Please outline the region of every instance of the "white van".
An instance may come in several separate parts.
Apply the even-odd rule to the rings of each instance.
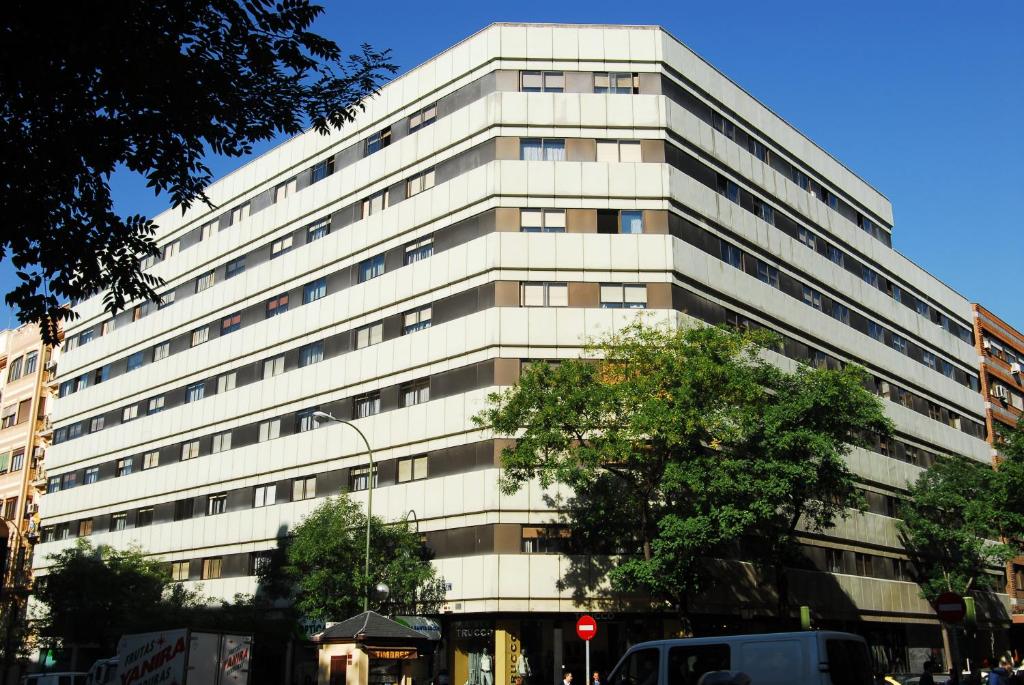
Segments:
[[[608,679],[609,685],[696,685],[704,673],[719,671],[741,672],[749,676],[752,685],[873,685],[871,661],[865,639],[853,634],[825,631],[804,631],[800,632],[664,640],[641,643],[630,648],[617,664]]]

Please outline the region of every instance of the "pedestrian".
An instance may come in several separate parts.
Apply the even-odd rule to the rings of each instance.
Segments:
[[[599,672],[593,671],[591,685],[602,685]]]
[[[1011,665],[1009,660],[1004,656],[1000,658],[998,666],[992,669],[989,674],[988,681],[988,685],[1009,685],[1009,678],[1011,670]]]
[[[562,680],[563,685],[572,685],[573,677],[571,671],[565,671],[563,675],[563,682]]]
[[[930,658],[923,663],[922,674],[919,680],[919,685],[935,685],[933,675],[932,677],[933,663]]]

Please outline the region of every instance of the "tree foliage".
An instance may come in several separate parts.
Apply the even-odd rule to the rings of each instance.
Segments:
[[[788,373],[767,362],[762,351],[777,341],[764,331],[741,333],[706,327],[671,330],[646,326],[641,321],[589,344],[582,359],[564,360],[556,365],[537,363],[525,368],[518,386],[490,395],[488,406],[474,418],[478,425],[516,439],[503,453],[502,490],[513,494],[535,477],[543,487],[564,483],[575,492],[563,506],[572,531],[573,552],[623,555],[608,573],[613,589],[624,592],[644,592],[670,604],[685,616],[691,599],[707,587],[706,559],[720,554],[749,535],[765,535],[772,559],[784,559],[793,546],[797,522],[823,530],[859,502],[844,458],[851,444],[859,443],[865,431],[889,432],[890,426],[877,399],[863,388],[863,372],[852,366],[840,371],[803,368]]]
[[[358,504],[343,494],[326,500],[296,527],[286,545],[283,573],[293,590],[295,605],[300,614],[313,619],[342,620],[362,611],[364,592],[382,582],[388,585],[391,595],[384,601],[371,596],[369,608],[384,614],[422,614],[437,613],[444,598],[444,585],[430,562],[431,554],[405,521],[387,525],[377,517],[371,517],[371,550],[369,576],[364,573],[366,518]]]
[[[358,53],[344,57],[335,43],[309,30],[324,9],[305,0],[155,0],[144,2],[71,3],[57,10],[45,4],[14,0],[5,4],[0,35],[0,203],[5,223],[0,239],[0,259],[11,259],[21,283],[5,297],[23,322],[38,321],[48,342],[55,342],[60,321],[75,315],[61,304],[105,291],[105,307],[114,312],[137,298],[156,300],[157,280],[139,271],[139,257],[156,254],[153,222],[142,216],[120,217],[113,209],[108,177],[120,166],[142,175],[156,192],[167,192],[174,205],[186,209],[197,201],[210,202],[204,193],[212,174],[202,159],[207,152],[236,157],[251,153],[253,143],[312,127],[323,134],[352,120],[362,101],[394,70],[388,54],[364,45]]]

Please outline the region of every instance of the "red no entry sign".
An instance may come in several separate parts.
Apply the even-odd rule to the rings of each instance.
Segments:
[[[935,602],[935,609],[938,616],[943,622],[950,623],[958,623],[962,622],[966,615],[967,609],[963,597],[956,593],[952,592],[947,592],[940,595]]]
[[[587,614],[578,619],[576,626],[576,631],[579,638],[585,641],[588,641],[595,637],[597,633],[597,625],[595,619]]]

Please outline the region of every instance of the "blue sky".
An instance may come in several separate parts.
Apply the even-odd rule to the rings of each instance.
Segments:
[[[1024,1],[1004,0],[970,3],[936,0],[829,2],[605,1],[521,1],[504,5],[482,2],[401,2],[390,6],[322,0],[328,11],[315,28],[350,50],[362,42],[394,49],[394,60],[405,71],[493,21],[660,24],[874,186],[893,202],[895,218],[894,247],[971,300],[982,303],[1019,329],[1024,329],[1020,264],[1024,256],[1024,46]],[[157,214],[168,205],[127,173],[113,178],[116,205],[122,213]],[[213,158],[210,165],[218,176],[240,165],[243,160]],[[8,263],[0,264],[0,288],[7,291],[15,281]],[[0,326],[16,323],[8,310],[0,307]]]

